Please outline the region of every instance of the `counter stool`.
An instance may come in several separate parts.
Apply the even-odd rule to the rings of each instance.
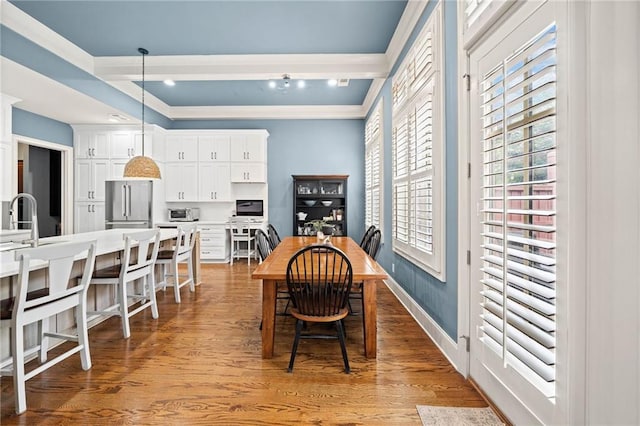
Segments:
[[[255,238],[251,233],[250,221],[239,217],[234,217],[230,219],[231,242],[232,247],[231,260],[231,266],[234,262],[234,258],[236,259],[244,257],[247,258],[249,266],[252,257],[256,258],[257,252],[255,245]],[[243,251],[240,247],[240,243],[246,243],[247,249]]]
[[[94,268],[96,252],[96,241],[64,243],[16,251],[16,259],[19,263],[17,294],[15,298],[2,300],[1,323],[9,323],[12,357],[0,364],[2,376],[13,376],[15,399],[15,410],[18,415],[26,410],[26,381],[54,365],[80,351],[82,369],[86,371],[91,368],[91,363],[86,316],[86,298],[89,281]],[[62,334],[49,331],[49,319],[53,317],[53,323],[57,314],[70,310],[75,308],[76,330],[75,334]],[[46,261],[46,280],[48,287],[28,292],[31,264],[35,261]],[[48,341],[50,337],[66,340],[77,343],[72,347],[64,346],[65,351],[47,362]],[[38,346],[24,350],[24,327],[34,323],[38,323]],[[87,253],[81,278],[77,280],[71,277],[73,271],[74,259],[83,253]],[[34,354],[39,352],[40,365],[26,372],[25,363]]]
[[[166,286],[173,286],[176,303],[181,303],[180,288],[188,284],[190,285],[190,291],[194,293],[195,287],[192,254],[195,244],[196,235],[197,229],[197,225],[183,225],[178,228],[178,235],[175,246],[169,250],[160,250],[158,254],[157,263],[162,265],[163,282],[157,284],[166,290]],[[187,263],[188,275],[180,275],[178,267],[182,263]],[[168,277],[173,277],[172,284],[168,284]],[[185,281],[180,281],[181,277],[186,277]],[[170,273],[167,272],[167,266],[169,266]]]
[[[102,310],[88,312],[88,315],[115,315],[121,317],[123,335],[125,339],[130,337],[129,318],[147,308],[151,308],[153,318],[158,319],[158,312],[155,291],[155,277],[154,268],[158,254],[160,239],[160,232],[155,230],[124,234],[125,244],[121,264],[97,270],[93,274],[90,284],[95,285],[108,285],[115,286],[116,292],[115,303]],[[139,279],[143,279],[142,293],[129,292],[128,285]],[[129,300],[142,303],[133,310],[129,312]],[[135,245],[137,248],[137,260],[133,260],[132,253]]]

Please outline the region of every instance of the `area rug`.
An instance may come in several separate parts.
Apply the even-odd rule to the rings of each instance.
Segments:
[[[474,426],[478,425],[485,426],[496,426],[504,424],[493,411],[491,408],[449,407],[421,405],[417,405],[416,408],[424,426],[448,426],[452,425],[459,426]]]

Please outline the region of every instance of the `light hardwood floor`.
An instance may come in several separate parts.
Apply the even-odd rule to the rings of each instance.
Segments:
[[[415,404],[481,407],[487,404],[467,380],[460,376],[382,282],[378,283],[378,359],[365,359],[363,352],[361,317],[353,316],[346,319],[347,348],[352,371],[348,376],[344,371],[338,342],[333,340],[303,340],[300,344],[293,374],[286,372],[294,333],[294,323],[291,317],[277,316],[274,358],[261,360],[260,316],[261,312],[261,282],[250,278],[250,269],[244,261],[233,265],[202,265],[203,281],[194,294],[182,288],[182,305],[175,304],[172,292],[158,293],[160,318],[154,321],[148,310],[131,318],[131,339],[123,340],[119,318],[111,318],[89,331],[93,368],[87,372],[81,369],[79,357],[75,355],[27,382],[27,413],[15,415],[11,377],[2,377],[1,424],[78,424],[249,425],[277,424],[282,425],[421,425]]]

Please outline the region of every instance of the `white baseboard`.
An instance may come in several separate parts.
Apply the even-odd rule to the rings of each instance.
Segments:
[[[457,343],[425,312],[393,278],[389,278],[384,281],[387,286],[435,344],[454,367],[459,372],[464,375],[464,369],[461,369],[456,360],[460,359],[459,352],[460,349],[465,350],[464,348],[459,348]]]

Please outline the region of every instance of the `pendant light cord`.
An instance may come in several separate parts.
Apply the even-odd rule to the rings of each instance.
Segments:
[[[145,124],[145,55],[149,53],[146,49],[142,48],[138,48],[138,50],[142,55],[142,130],[142,155],[144,158],[145,142],[145,132],[144,128]]]

